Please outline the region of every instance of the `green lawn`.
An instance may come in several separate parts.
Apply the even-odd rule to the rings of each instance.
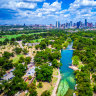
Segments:
[[[25,55],[20,55],[22,54],[18,55],[12,59],[13,61],[13,63],[17,63],[20,57]]]
[[[3,35],[3,38],[0,38],[0,41],[4,41],[6,38],[10,40],[11,38],[15,38],[20,36],[24,34],[18,34],[16,35]],[[32,35],[37,34],[44,33],[46,32],[39,32],[41,33],[37,33],[25,34],[26,35]]]
[[[0,38],[0,41],[4,41],[6,38],[10,40],[11,38],[15,38],[21,36],[23,34],[19,34],[15,35],[3,35],[3,38]]]
[[[27,35],[32,35],[37,34],[44,33],[46,32],[42,32],[38,33],[31,33]]]
[[[36,39],[29,42],[31,43],[41,42],[44,38],[40,38],[42,39]]]

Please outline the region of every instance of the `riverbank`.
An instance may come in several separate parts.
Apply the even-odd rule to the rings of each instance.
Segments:
[[[59,83],[61,79],[60,69],[58,67],[58,76],[57,77],[58,79],[55,86],[51,96],[56,96],[56,94],[58,87]]]

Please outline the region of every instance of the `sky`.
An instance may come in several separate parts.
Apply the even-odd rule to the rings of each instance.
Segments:
[[[80,21],[84,22],[85,18],[86,20],[87,18],[88,22],[91,22],[95,23],[96,21],[96,0],[0,0],[0,24],[31,24],[54,24],[57,22],[55,21],[60,21],[62,24],[68,22],[72,21],[75,22]]]

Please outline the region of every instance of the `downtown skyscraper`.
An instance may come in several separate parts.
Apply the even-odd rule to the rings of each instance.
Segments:
[[[87,19],[85,19],[85,27],[87,27]]]
[[[60,21],[56,21],[56,28],[60,28]]]

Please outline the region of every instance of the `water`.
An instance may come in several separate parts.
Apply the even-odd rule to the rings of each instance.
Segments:
[[[71,59],[73,55],[73,50],[69,50],[72,49],[73,43],[72,41],[71,45],[70,43],[66,49],[68,50],[62,50],[61,53],[61,57],[62,55],[60,62],[61,60],[62,65],[60,69],[60,71],[62,78],[59,85],[57,93],[57,96],[73,96],[74,89],[75,85],[74,75],[74,71],[68,67],[72,64],[72,60]]]

